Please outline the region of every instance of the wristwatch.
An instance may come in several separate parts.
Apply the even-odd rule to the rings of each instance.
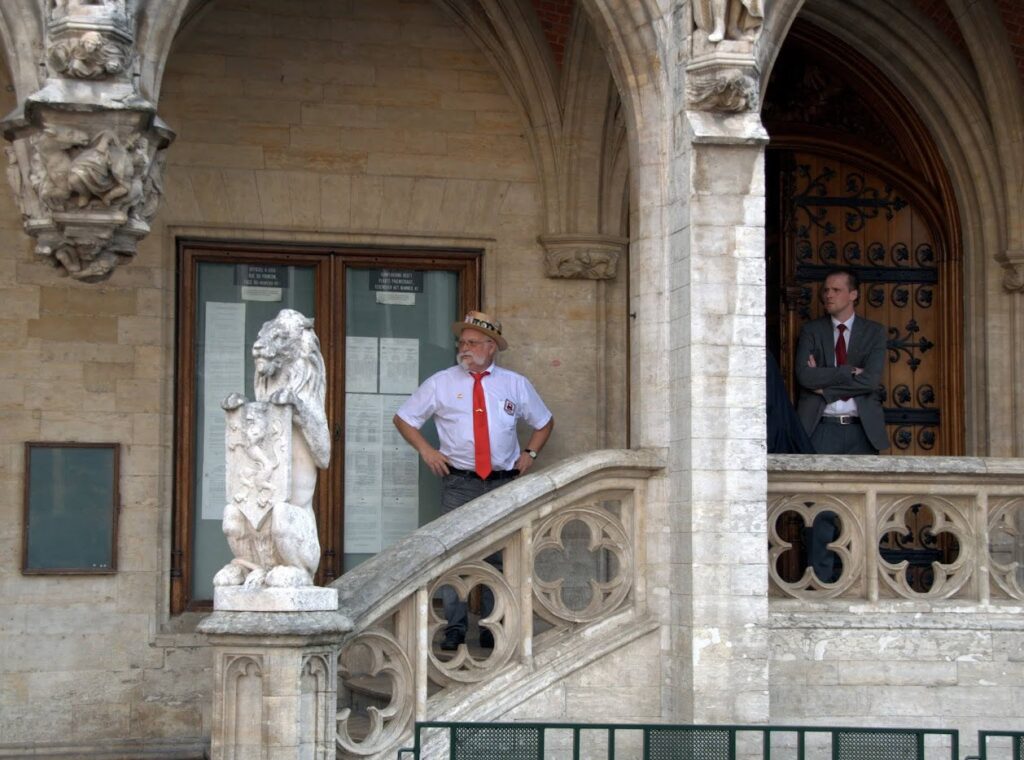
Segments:
[[[536,459],[538,455],[536,451],[529,449],[524,449],[524,453],[528,454],[531,458],[535,460]]]

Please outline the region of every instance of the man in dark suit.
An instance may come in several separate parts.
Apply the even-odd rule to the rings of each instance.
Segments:
[[[797,380],[800,387],[798,413],[818,454],[875,454],[888,447],[880,390],[886,347],[885,329],[881,324],[855,315],[855,307],[859,299],[859,282],[855,273],[845,268],[828,272],[821,293],[827,315],[805,324],[800,333],[795,360]]]
[[[826,275],[820,294],[828,315],[806,323],[801,330],[795,360],[797,379],[800,389],[797,412],[818,454],[875,454],[889,446],[881,400],[881,381],[886,349],[885,328],[881,324],[855,315],[855,307],[859,299],[859,282],[855,273],[848,269],[834,269]],[[827,550],[827,545],[836,535],[836,513],[824,512],[819,515],[811,530],[808,552],[808,560],[819,580],[826,583],[833,582],[835,554]]]

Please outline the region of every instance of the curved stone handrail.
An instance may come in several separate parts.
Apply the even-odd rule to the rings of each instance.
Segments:
[[[515,481],[431,522],[355,568],[330,584],[339,592],[339,609],[353,620],[357,630],[386,607],[389,600],[410,593],[436,574],[450,552],[470,547],[475,543],[493,543],[514,529],[510,524],[518,515],[532,511],[553,500],[571,487],[577,488],[596,479],[624,476],[647,476],[665,466],[663,454],[651,449],[632,450],[601,450],[582,454]]]

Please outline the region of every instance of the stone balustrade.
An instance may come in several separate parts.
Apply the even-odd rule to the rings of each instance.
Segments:
[[[771,595],[808,601],[832,598],[878,600],[953,600],[984,605],[1024,601],[1024,462],[1018,459],[797,456],[769,456],[768,516]],[[809,530],[816,519],[835,519],[834,539],[826,545],[837,556],[835,575],[820,580],[806,561]]]
[[[341,645],[338,658],[338,755],[356,758],[393,750],[411,732],[413,720],[459,709],[458,690],[476,692],[476,686],[526,663],[567,630],[587,626],[630,608],[634,613],[641,609],[642,537],[644,491],[647,478],[663,465],[651,451],[603,451],[586,454],[515,482],[431,523],[335,581],[341,607],[354,621],[353,630]],[[441,603],[443,587],[451,588],[462,602],[471,599],[473,589],[486,587],[494,596],[493,612],[470,627],[466,640],[455,652],[441,648],[446,626]],[[374,683],[388,685],[376,695],[382,704],[367,706],[363,719],[350,707],[373,697]],[[481,645],[487,631],[494,646]]]

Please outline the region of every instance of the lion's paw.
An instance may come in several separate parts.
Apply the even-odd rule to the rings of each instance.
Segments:
[[[297,567],[286,565],[279,565],[270,570],[266,578],[266,582],[268,586],[285,588],[308,586],[312,585],[312,579],[309,574],[303,569]]]
[[[261,568],[258,568],[251,571],[246,578],[244,584],[244,589],[257,589],[264,586],[267,578],[267,571]]]
[[[277,405],[295,405],[297,401],[297,394],[292,390],[288,388],[283,388],[273,392],[268,399],[270,403]]]
[[[245,569],[239,565],[233,563],[229,563],[216,573],[213,579],[213,587],[220,587],[238,586],[242,584],[245,579]]]

